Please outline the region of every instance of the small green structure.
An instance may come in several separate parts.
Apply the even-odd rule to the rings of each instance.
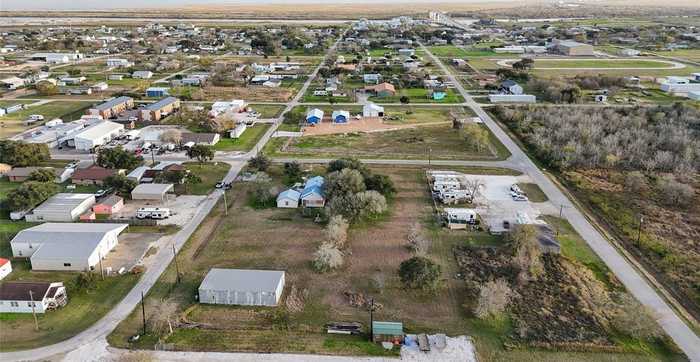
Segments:
[[[403,328],[403,324],[399,322],[372,321],[372,338],[373,342],[382,342],[403,343],[404,335]]]

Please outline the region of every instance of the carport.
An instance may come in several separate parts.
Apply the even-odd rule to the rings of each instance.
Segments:
[[[133,200],[147,200],[165,202],[167,199],[167,193],[172,192],[174,188],[174,184],[140,184],[132,190],[131,195]]]

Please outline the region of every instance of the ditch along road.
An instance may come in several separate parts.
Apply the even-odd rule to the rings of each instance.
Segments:
[[[630,293],[640,302],[654,311],[659,323],[666,332],[691,361],[700,361],[700,338],[686,323],[656,290],[651,286],[649,281],[594,227],[577,207],[532,161],[524,152],[478,103],[474,101],[462,85],[449,69],[422,44],[420,46],[448,77],[465,100],[465,104],[471,108],[482,120],[499,140],[510,152],[512,156],[507,160],[514,164],[517,169],[527,174],[535,181],[553,204],[562,206],[563,210],[562,214],[625,286]]]
[[[166,247],[158,250],[135,286],[112,310],[92,326],[73,337],[61,342],[51,345],[34,349],[12,352],[0,353],[0,361],[21,361],[55,359],[72,359],[73,357],[65,355],[71,352],[80,350],[81,360],[103,360],[107,359],[105,355],[107,343],[105,338],[140,304],[142,293],[147,294],[174,258],[171,248]],[[298,93],[289,103],[276,121],[259,141],[255,148],[243,156],[233,160],[225,160],[232,166],[222,181],[233,182],[244,166],[249,158],[254,157],[261,148],[265,145],[281,123],[286,113],[299,104],[299,101],[325,62],[328,56],[338,45],[336,41],[321,62],[310,75]],[[209,194],[190,221],[172,236],[168,245],[172,244],[179,251],[223,196],[223,190],[217,189]],[[119,354],[126,352],[118,349],[110,349],[110,353]],[[89,158],[93,155],[83,155]]]

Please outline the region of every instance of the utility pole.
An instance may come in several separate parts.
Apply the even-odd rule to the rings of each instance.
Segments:
[[[563,212],[563,206],[565,205],[561,204],[560,207],[559,218],[562,218]]]
[[[428,148],[428,157],[429,165],[431,165],[431,158],[432,148]]]
[[[370,306],[369,311],[370,317],[370,321],[369,332],[370,330],[369,336],[371,342],[373,339],[373,315],[374,303],[374,299],[372,296],[370,299]]]
[[[99,263],[101,275],[102,280],[104,280],[104,270],[102,264],[102,258],[101,253],[98,253]]]
[[[638,245],[640,244],[641,236],[642,227],[644,219],[644,217],[642,216],[640,216],[639,223],[638,231],[637,244]]]
[[[38,321],[35,310],[35,305],[33,297],[33,293],[30,289],[29,293],[31,306],[32,308],[32,312],[35,323],[35,330],[37,331],[39,330]]]
[[[155,165],[155,154],[153,149],[149,150],[151,151],[152,159],[152,166]]]
[[[174,258],[176,269],[177,276],[176,281],[177,279],[177,284],[179,284],[181,280],[180,279],[179,265],[178,265],[176,249],[174,244],[172,244],[172,248],[174,256]]]
[[[225,214],[226,216],[228,215],[227,200],[226,191],[224,188],[223,192],[224,208]]]
[[[143,326],[143,333],[145,336],[146,332],[146,320],[145,311],[144,294],[142,290],[141,295],[141,304],[142,308]]]

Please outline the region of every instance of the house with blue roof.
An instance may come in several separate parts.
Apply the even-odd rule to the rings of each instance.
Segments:
[[[293,189],[289,189],[282,192],[278,195],[276,202],[278,208],[297,208],[299,205],[299,201],[301,196],[300,192]]]
[[[306,117],[306,122],[310,124],[316,124],[320,123],[323,118],[324,114],[324,112],[317,108],[315,108],[308,111]]]
[[[323,187],[325,181],[322,176],[316,176],[307,180],[303,189],[300,196],[301,203],[303,207],[316,208],[325,206],[325,195]]]
[[[346,123],[348,122],[350,118],[350,113],[347,111],[341,110],[337,110],[332,112],[332,119],[334,123]]]

